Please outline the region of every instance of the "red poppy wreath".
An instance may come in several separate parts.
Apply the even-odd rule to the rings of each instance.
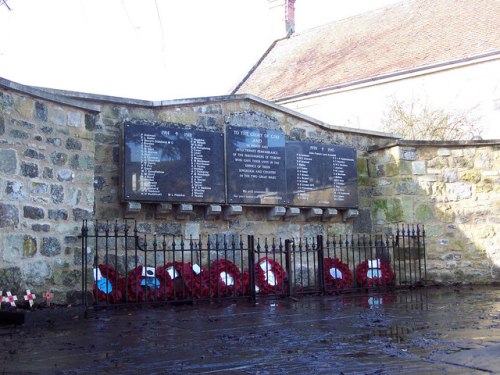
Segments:
[[[211,295],[213,296],[222,297],[240,295],[244,293],[241,273],[237,266],[229,260],[225,259],[219,259],[213,261],[210,267],[210,277]]]
[[[373,260],[366,260],[358,265],[355,270],[356,272],[356,279],[358,286],[367,287],[393,285],[394,283],[395,276],[389,264],[379,259]]]
[[[259,294],[267,294],[282,293],[285,289],[286,271],[282,267],[279,262],[263,256],[254,266],[256,290]]]
[[[188,293],[194,298],[201,298],[210,296],[210,274],[206,268],[201,267],[197,264],[193,264],[189,262],[187,263],[188,269],[184,272],[183,277],[184,285]]]
[[[325,285],[328,291],[344,289],[351,287],[353,280],[353,276],[351,271],[348,265],[337,258],[324,258],[324,265]]]

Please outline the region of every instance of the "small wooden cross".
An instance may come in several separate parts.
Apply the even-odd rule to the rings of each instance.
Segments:
[[[50,306],[51,298],[53,297],[53,293],[51,293],[50,289],[46,291],[44,295],[46,300],[46,305],[49,306]]]
[[[32,293],[31,292],[28,288],[26,291],[26,295],[24,296],[24,300],[29,302],[30,308],[32,308],[34,303],[34,299],[36,299],[36,295]]]
[[[15,301],[17,301],[17,296],[13,295],[12,295],[10,291],[6,291],[7,295],[6,297],[3,297],[3,301],[10,304],[12,307],[16,307],[16,305]]]

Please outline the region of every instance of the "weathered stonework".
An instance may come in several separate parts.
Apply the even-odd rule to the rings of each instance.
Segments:
[[[15,90],[0,82],[0,236],[0,288],[29,288],[40,293],[49,288],[56,294],[55,300],[62,302],[80,288],[82,252],[79,231],[85,219],[92,223],[118,220],[121,227],[124,219],[136,220],[139,231],[152,235],[200,240],[246,235],[282,239],[374,232],[392,234],[396,225],[403,223],[425,224],[428,278],[433,282],[490,282],[500,279],[500,258],[499,232],[500,218],[500,160],[498,144],[477,142],[441,144],[395,141],[395,137],[332,128],[252,97],[205,98],[158,103],[95,97],[44,95],[41,91],[36,97],[21,90]],[[229,125],[283,130],[287,139],[344,145],[356,148],[359,195],[358,217],[344,221],[341,214],[326,220],[308,218],[304,211],[290,219],[269,220],[267,207],[243,207],[243,214],[224,220],[221,214],[207,219],[204,204],[194,205],[192,214],[180,217],[173,210],[157,214],[157,204],[142,203],[139,212],[127,212],[121,198],[121,156],[122,128],[124,121],[162,122],[211,131],[223,131]],[[113,260],[120,272],[125,270],[125,258],[120,255]],[[88,255],[91,260],[95,251],[90,245]],[[129,257],[129,270],[137,261]],[[305,285],[311,280],[301,279]]]
[[[373,201],[374,225],[381,230],[390,224],[398,212],[394,199],[402,199],[401,195],[405,195],[402,212],[411,212],[410,222],[424,224],[427,241],[427,264],[428,276],[432,282],[467,282],[486,283],[499,279],[497,270],[500,264],[500,152],[498,144],[477,144],[454,142],[443,143],[421,142],[413,146],[414,152],[408,153],[408,146],[393,146],[370,152],[371,177],[372,183],[385,186],[384,197]],[[400,169],[396,176],[389,176],[385,173],[380,173],[388,163],[400,165]],[[403,164],[407,158],[413,159],[411,171]],[[404,189],[401,183],[401,178],[405,178]],[[417,155],[424,160],[417,160]],[[408,185],[416,188],[409,189]],[[397,158],[398,153],[402,159]]]
[[[0,149],[0,229],[0,290],[12,289],[18,293],[27,287],[38,294],[50,288],[56,295],[65,295],[69,288],[75,288],[74,277],[52,277],[53,270],[57,270],[59,259],[67,259],[66,263],[70,265],[68,274],[78,276],[81,271],[79,266],[74,265],[74,254],[63,254],[63,244],[65,236],[78,234],[77,228],[81,226],[81,222],[76,222],[71,227],[71,233],[59,233],[56,224],[74,220],[67,213],[77,208],[92,212],[94,202],[76,198],[75,191],[93,190],[91,186],[77,182],[75,176],[86,176],[90,181],[94,178],[93,163],[85,161],[69,165],[70,160],[93,160],[94,149],[93,134],[82,126],[85,115],[95,115],[83,106],[77,108],[0,86],[0,116],[1,120]],[[71,286],[66,282],[71,281]]]

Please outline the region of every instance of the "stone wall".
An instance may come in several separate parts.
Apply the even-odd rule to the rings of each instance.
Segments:
[[[362,180],[361,190],[365,192],[366,205],[370,200],[373,225],[376,230],[386,230],[390,224],[402,222],[413,223],[423,223],[425,227],[427,252],[427,275],[431,282],[444,283],[466,282],[487,283],[500,278],[500,142],[409,142],[399,141],[397,145],[371,151],[369,161],[369,177]]]
[[[73,302],[79,295],[81,283],[81,242],[78,237],[83,219],[106,221],[136,220],[139,231],[146,233],[206,240],[208,235],[254,235],[258,237],[293,238],[337,234],[388,232],[393,233],[396,225],[402,223],[424,223],[427,236],[427,267],[429,279],[434,282],[489,282],[500,279],[500,251],[498,233],[500,218],[499,198],[500,162],[498,142],[453,143],[445,144],[396,141],[396,137],[385,134],[331,126],[252,96],[245,95],[158,102],[150,102],[35,89],[0,79],[0,289],[7,288],[19,293],[26,287],[39,294],[51,287],[57,302]],[[225,218],[221,215],[206,216],[206,205],[194,204],[191,213],[180,215],[174,210],[160,212],[157,204],[141,202],[139,211],[129,210],[121,198],[121,163],[122,129],[124,122],[136,120],[166,123],[205,130],[224,131],[227,125],[283,130],[287,139],[351,146],[357,149],[357,167],[359,186],[359,216],[345,221],[341,213],[328,219],[306,217],[305,210],[293,218],[269,217],[270,207],[245,206],[241,215]]]
[[[80,251],[78,235],[82,219],[92,217],[94,198],[93,182],[94,178],[94,135],[88,124],[95,114],[87,109],[48,100],[42,95],[38,96],[0,87],[0,289],[20,293],[21,289],[28,288],[40,293],[50,288],[60,293],[55,293],[56,301],[67,301],[66,291],[76,290],[81,283]]]

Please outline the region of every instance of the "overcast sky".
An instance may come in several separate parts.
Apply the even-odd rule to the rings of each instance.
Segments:
[[[277,37],[276,28],[285,31],[283,21],[272,19],[267,0],[39,0],[6,0],[11,10],[0,4],[0,76],[23,84],[139,99],[158,100],[218,95],[224,95],[230,92]],[[297,32],[355,14],[372,10],[394,3],[399,0],[296,0],[296,24]]]

